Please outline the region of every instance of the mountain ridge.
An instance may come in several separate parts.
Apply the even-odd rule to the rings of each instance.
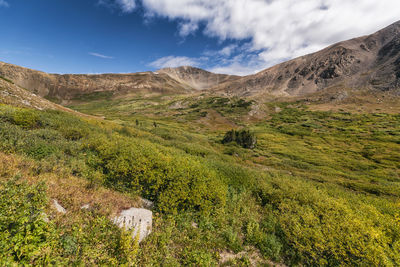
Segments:
[[[400,20],[381,30],[369,35],[355,38],[337,43],[319,51],[290,60],[271,67],[255,74],[243,77],[236,81],[224,83],[212,88],[213,91],[220,92],[230,95],[248,96],[268,93],[279,96],[298,96],[317,92],[321,90],[344,82],[343,87],[387,90],[398,89],[400,85],[400,68],[395,66],[400,63]],[[391,57],[387,58],[385,52],[388,48],[391,52]],[[392,76],[396,73],[397,78]]]
[[[65,104],[74,99],[79,99],[83,96],[93,94],[119,95],[132,94],[186,94],[201,91],[231,96],[248,97],[256,97],[266,95],[270,95],[282,97],[303,96],[318,93],[322,91],[330,92],[329,88],[388,91],[400,96],[400,20],[381,30],[374,33],[334,44],[317,52],[299,57],[273,66],[255,74],[241,77],[233,75],[217,74],[196,67],[186,66],[174,68],[164,68],[154,72],[145,72],[122,74],[52,74],[34,70],[7,63],[0,62],[0,76],[12,81],[17,85],[26,89],[42,97]]]
[[[145,72],[125,74],[51,74],[26,68],[11,64],[0,62],[0,76],[4,77],[12,81],[16,84],[40,96],[61,101],[78,98],[82,95],[103,92],[114,94],[120,94],[133,92],[136,93],[184,93],[193,89],[174,80],[165,74],[158,75],[151,72]]]
[[[190,66],[183,66],[175,68],[164,68],[157,71],[159,73],[164,73],[168,75],[172,78],[189,86],[198,90],[206,90],[221,83],[232,81],[236,80],[240,78],[240,76],[224,74],[218,74],[214,73],[198,68]]]
[[[212,73],[201,69],[189,66],[174,68],[165,68],[154,72],[122,73],[84,74],[62,74],[48,73],[23,67],[16,65],[3,62],[0,62],[0,76],[10,80],[19,86],[24,88],[42,97],[54,100],[67,102],[71,100],[88,94],[99,93],[109,93],[114,95],[119,94],[135,93],[184,94],[195,91],[204,90],[214,86],[221,82],[238,79],[239,76]]]

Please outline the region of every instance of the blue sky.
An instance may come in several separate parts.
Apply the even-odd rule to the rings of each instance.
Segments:
[[[195,1],[191,0],[0,0],[0,31],[2,36],[0,44],[0,61],[11,63],[52,73],[119,73],[136,72],[183,65],[192,65],[222,73],[246,74],[255,72],[288,59],[318,50],[332,43],[365,34],[371,33],[400,19],[400,0],[380,0],[379,2],[368,0],[202,0]]]

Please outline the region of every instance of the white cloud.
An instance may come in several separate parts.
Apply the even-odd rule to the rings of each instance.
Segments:
[[[116,0],[117,4],[119,4],[123,12],[129,13],[133,11],[135,9],[136,5],[135,0]]]
[[[221,56],[213,60],[213,67],[206,68],[211,72],[218,73],[238,75],[245,75],[254,74],[259,71],[263,70],[265,68],[264,63],[259,57],[257,53],[253,54],[247,54],[244,52],[240,52],[244,48],[240,47],[242,48],[238,48],[239,51],[238,55],[228,58],[221,54],[222,50],[218,52]]]
[[[0,7],[9,7],[8,1],[7,3],[5,0],[4,0],[0,0]]]
[[[228,57],[232,55],[235,50],[236,50],[238,46],[234,44],[233,44],[226,46],[218,52],[220,55]]]
[[[187,66],[197,66],[201,63],[200,62],[201,59],[185,57],[186,56],[167,56],[158,59],[150,63],[149,66],[156,68],[164,68],[169,67],[174,68],[172,67]]]
[[[196,32],[198,28],[198,24],[193,22],[184,22],[179,24],[179,34],[184,37],[190,34]]]
[[[89,52],[88,54],[92,56],[93,56],[105,59],[114,59],[114,57],[108,56],[101,54],[93,52]]]
[[[141,0],[145,12],[152,15],[180,21],[179,33],[184,36],[197,31],[200,25],[204,25],[205,29],[203,34],[223,40],[250,40],[249,52],[260,51],[253,65],[254,70],[267,67],[280,62],[308,53],[316,51],[336,42],[358,36],[371,33],[400,19],[400,0],[394,0],[289,0],[162,0]],[[239,71],[240,67],[252,67],[244,62],[234,62],[231,69]],[[224,48],[219,52],[227,57],[231,55],[233,48]]]
[[[247,75],[254,74],[257,72],[263,70],[261,69],[253,68],[255,69],[249,68],[249,67],[236,62],[233,62],[232,64],[224,66],[216,66],[212,68],[208,69],[208,71],[215,73],[226,74],[243,76]]]
[[[136,0],[98,0],[97,4],[100,6],[102,6],[112,9],[110,10],[118,9],[122,11],[124,13],[131,13],[135,10],[136,6]]]

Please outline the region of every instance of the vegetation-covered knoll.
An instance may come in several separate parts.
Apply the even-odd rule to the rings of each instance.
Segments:
[[[116,264],[131,261],[143,266],[164,264],[210,266],[222,263],[220,255],[244,253],[224,265],[249,265],[256,257],[261,265],[271,260],[288,264],[321,265],[379,265],[394,266],[400,264],[399,147],[399,116],[383,114],[355,114],[308,111],[300,105],[283,103],[267,119],[247,126],[257,136],[257,146],[254,150],[244,149],[232,143],[224,145],[219,142],[226,131],[211,131],[189,125],[198,123],[187,116],[180,121],[160,117],[155,128],[152,119],[141,115],[136,125],[135,115],[121,117],[119,123],[78,117],[58,111],[40,111],[0,105],[0,148],[2,157],[23,157],[22,164],[16,164],[10,172],[6,164],[1,165],[2,195],[11,194],[16,197],[2,197],[0,205],[16,207],[13,212],[33,211],[36,215],[48,205],[42,189],[35,189],[41,177],[56,176],[61,180],[55,190],[48,181],[47,195],[53,198],[57,189],[61,192],[67,181],[74,183],[80,178],[86,186],[88,195],[97,190],[113,190],[125,195],[117,198],[132,201],[139,195],[156,202],[153,233],[135,251],[135,244],[126,245],[122,233],[110,224],[106,212],[99,207],[90,216],[74,208],[74,194],[61,194],[60,201],[76,215],[50,218],[50,224],[44,224],[39,217],[30,218],[8,213],[0,216],[1,227],[9,227],[5,218],[11,218],[19,228],[18,218],[24,218],[38,227],[39,237],[32,231],[15,231],[1,241],[3,261],[22,261],[36,265],[52,258],[54,262],[84,264]],[[11,250],[19,246],[20,239],[29,240],[30,249]],[[16,184],[28,179],[29,184],[19,187],[7,181],[20,177]],[[34,167],[25,166],[24,162],[30,162]]]

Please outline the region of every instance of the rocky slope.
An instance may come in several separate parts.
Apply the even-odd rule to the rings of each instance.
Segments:
[[[55,100],[69,100],[82,97],[84,95],[95,93],[123,94],[128,93],[186,93],[195,89],[180,82],[163,73],[157,73],[149,72],[126,74],[102,74],[98,75],[68,74],[63,75],[55,74],[50,74],[10,64],[0,62],[0,76],[4,77],[12,81],[17,85],[22,87],[40,96]]]
[[[384,91],[391,91],[400,95],[400,21],[371,35],[357,38],[335,44],[318,52],[297,58],[272,67],[253,75],[247,76],[237,80],[223,83],[213,88],[214,91],[221,92],[225,94],[247,96],[265,94],[269,94],[281,96],[298,96],[316,92],[335,86],[343,88],[364,89],[376,89]]]
[[[160,70],[156,72],[148,72],[125,74],[102,74],[96,75],[74,74],[51,74],[1,62],[0,63],[0,76],[10,80],[17,85],[26,89],[38,95],[52,100],[68,102],[70,100],[83,98],[85,95],[96,94],[121,95],[129,93],[145,93],[177,94],[188,93],[197,90],[205,90],[227,81],[233,81],[239,78],[238,76],[216,74],[196,68],[190,67],[169,68]]]
[[[175,80],[179,82],[197,90],[205,90],[218,85],[225,82],[231,82],[236,80],[240,78],[239,76],[228,75],[224,74],[217,74],[206,71],[201,69],[188,66],[184,66],[176,68],[165,68],[156,72],[163,73],[168,75]]]
[[[71,110],[62,106],[58,105],[22,88],[10,81],[6,79],[0,77],[0,104],[6,104],[21,107],[26,107],[33,108],[41,110],[46,109],[61,110],[77,114],[81,114]]]

